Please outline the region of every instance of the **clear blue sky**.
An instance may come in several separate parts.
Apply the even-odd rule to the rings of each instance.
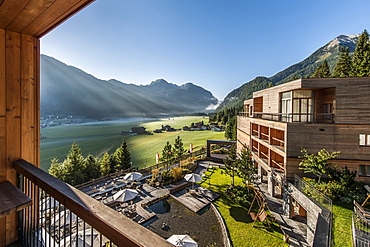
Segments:
[[[271,76],[287,67],[304,59],[316,50],[341,34],[359,34],[370,26],[370,0],[283,0],[279,1],[273,0],[148,0],[96,0],[96,1],[41,39],[41,53],[51,56],[67,64],[75,66],[101,79],[116,79],[126,83],[147,84],[158,78],[163,78],[170,82],[180,85],[190,81],[211,91],[220,101],[231,91],[258,76]]]

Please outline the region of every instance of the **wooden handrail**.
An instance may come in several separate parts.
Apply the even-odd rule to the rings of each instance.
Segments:
[[[58,201],[84,221],[109,239],[118,246],[127,246],[131,247],[144,246],[161,246],[167,247],[174,246],[151,231],[120,214],[114,210],[97,201],[89,196],[70,185],[56,178],[42,170],[23,160],[19,160],[12,163],[17,171]]]
[[[268,155],[261,151],[260,154],[261,152],[262,156],[264,156],[265,159],[268,159]]]
[[[272,162],[273,163],[279,167],[284,170],[284,166],[280,165],[281,163],[276,162],[275,160],[271,160]]]
[[[275,137],[271,137],[271,139],[275,140],[273,141],[277,141],[283,143],[284,143],[284,141]]]

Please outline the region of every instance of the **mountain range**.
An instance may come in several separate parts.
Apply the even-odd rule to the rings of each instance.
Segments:
[[[140,85],[128,84],[115,80],[101,80],[73,66],[69,66],[54,58],[45,55],[41,55],[41,116],[53,115],[64,116],[75,116],[95,119],[118,118],[149,116],[156,116],[172,114],[198,112],[204,112],[208,106],[216,105],[218,101],[211,93],[203,88],[192,83],[187,83],[180,86],[170,83],[163,79],[158,79],[152,82],[148,85]]]
[[[356,44],[360,35],[340,35],[322,47],[317,50],[304,60],[289,67],[269,78],[261,76],[254,79],[246,83],[230,92],[216,110],[216,112],[232,107],[239,108],[243,106],[243,101],[252,97],[253,92],[266,88],[270,85],[277,85],[288,82],[296,78],[303,78],[311,76],[316,69],[318,65],[326,59],[331,70],[333,71],[339,56],[340,47],[348,47],[350,53],[353,53],[356,47]]]

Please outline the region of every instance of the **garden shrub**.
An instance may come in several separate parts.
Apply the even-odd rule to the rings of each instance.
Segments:
[[[251,186],[237,185],[238,186],[233,186],[229,188],[226,192],[227,195],[236,203],[244,207],[249,207],[251,202],[252,201],[254,196],[253,189]]]

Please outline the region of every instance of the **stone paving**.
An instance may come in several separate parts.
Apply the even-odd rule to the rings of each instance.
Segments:
[[[270,196],[267,192],[267,184],[262,183],[255,185],[264,195],[267,198],[266,201],[271,213],[273,214],[278,223],[281,227],[285,234],[289,235],[290,245],[292,247],[308,247],[309,245],[306,240],[306,234],[307,228],[306,224],[294,220],[285,215],[284,214],[282,207],[283,202],[282,199]]]

